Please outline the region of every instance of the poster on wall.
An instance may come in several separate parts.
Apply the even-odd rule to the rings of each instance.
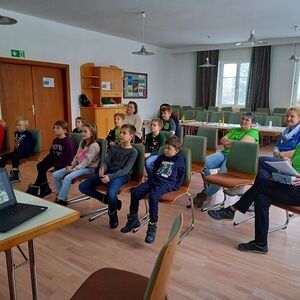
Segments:
[[[147,98],[147,75],[146,73],[142,73],[128,72],[124,71],[124,88],[123,97],[126,98]]]

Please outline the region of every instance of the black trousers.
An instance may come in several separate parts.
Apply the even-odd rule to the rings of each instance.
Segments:
[[[0,158],[0,167],[4,168],[6,164],[10,161],[12,162],[12,166],[13,168],[17,168],[19,167],[19,163],[20,159],[28,158],[30,156],[27,154],[20,153],[14,152],[4,153]]]
[[[269,207],[274,203],[279,203],[296,206],[300,206],[300,186],[294,186],[272,181],[268,179],[263,178],[255,183],[240,199],[240,200],[233,205],[233,207],[243,213],[245,213],[254,201],[255,211],[255,242],[263,246],[267,246],[267,241],[269,226]]]
[[[35,185],[39,186],[44,183],[47,182],[47,171],[54,166],[54,164],[57,158],[49,154],[43,160],[37,164],[37,168],[38,174],[36,180],[34,184]]]

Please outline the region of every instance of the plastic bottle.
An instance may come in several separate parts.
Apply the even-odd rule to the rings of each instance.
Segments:
[[[272,127],[272,120],[270,120],[269,123],[269,127]]]

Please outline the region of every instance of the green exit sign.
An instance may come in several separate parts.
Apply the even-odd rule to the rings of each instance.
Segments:
[[[22,50],[11,49],[11,56],[14,57],[21,58],[25,58],[25,52],[26,51]]]

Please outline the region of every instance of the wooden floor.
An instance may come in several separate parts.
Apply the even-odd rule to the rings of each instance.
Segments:
[[[169,288],[169,299],[299,299],[300,289],[300,253],[299,249],[300,241],[300,217],[293,217],[287,230],[282,230],[269,235],[269,253],[265,255],[246,253],[236,250],[237,243],[246,242],[253,239],[253,220],[234,228],[231,222],[218,222],[211,219],[197,208],[196,215],[196,225],[191,234],[187,236],[179,246],[172,272]],[[159,214],[159,228],[156,242],[152,245],[145,244],[144,240],[146,228],[137,233],[122,234],[119,229],[125,223],[129,202],[129,194],[122,194],[123,207],[119,215],[120,225],[118,229],[111,230],[108,226],[108,217],[104,216],[91,223],[85,218],[54,232],[47,234],[36,239],[36,251],[39,293],[41,300],[60,300],[69,299],[84,280],[95,270],[105,267],[112,267],[124,269],[149,276],[159,250],[167,238],[174,217],[183,211],[186,225],[190,220],[190,210],[185,208],[187,202],[186,198],[181,199],[174,205],[161,204]],[[31,299],[29,268],[27,266],[16,270],[18,299],[24,300]],[[14,185],[16,189],[24,191],[28,182],[33,182],[35,177],[35,163],[30,162],[21,166],[22,182]],[[0,300],[9,299],[5,260],[5,255],[1,252],[0,259]],[[95,199],[72,205],[74,209],[84,212],[101,206]],[[283,221],[285,212],[277,208],[272,208],[270,212],[271,226],[278,224]],[[191,193],[196,193],[201,185],[200,175],[194,175],[191,189]],[[78,195],[77,185],[72,190],[72,195]],[[47,196],[48,201],[54,201],[55,194]],[[17,260],[21,261],[20,255],[15,251]],[[241,218],[241,213],[235,218]],[[113,285],[119,284],[115,281]]]

